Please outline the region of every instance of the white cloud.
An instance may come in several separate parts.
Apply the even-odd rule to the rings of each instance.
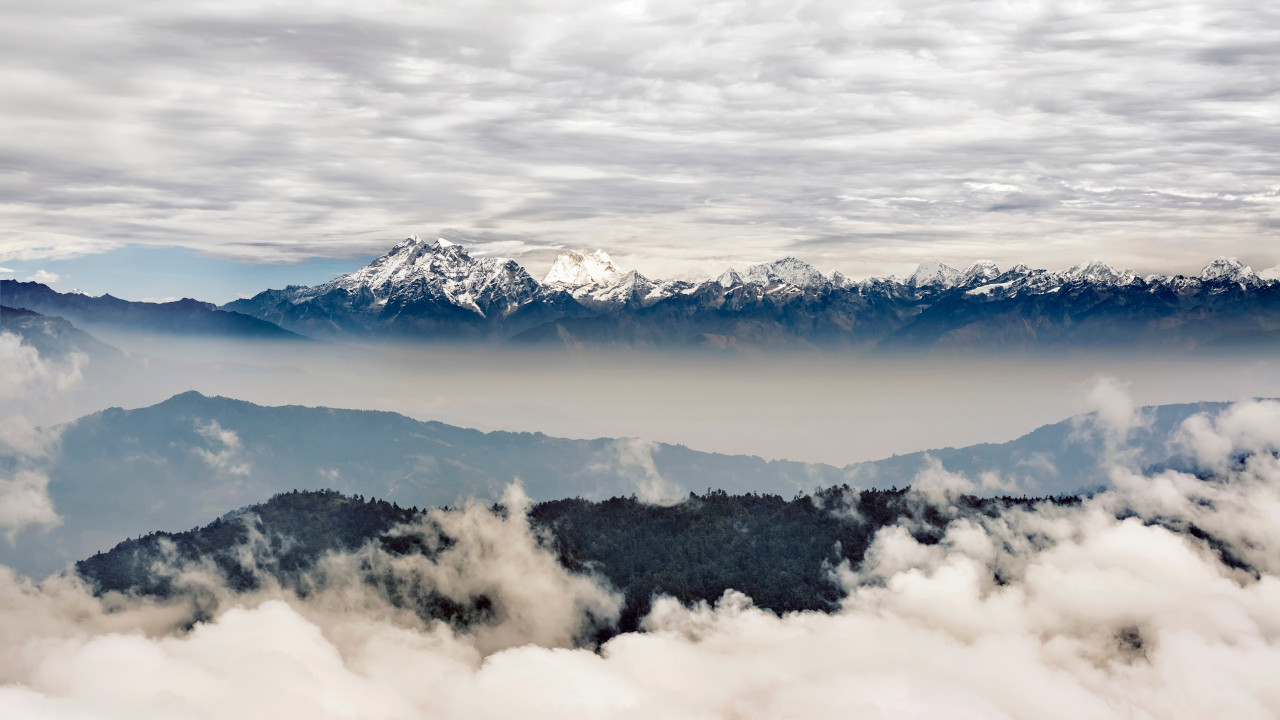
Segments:
[[[18,335],[3,331],[0,335],[0,399],[30,398],[65,392],[79,384],[83,378],[83,371],[89,361],[82,353],[71,353],[64,362],[59,363],[43,360],[35,348],[24,343]]]
[[[58,274],[41,269],[28,278],[28,282],[34,282],[47,284],[57,282],[60,277]]]
[[[224,471],[232,475],[247,476],[251,473],[251,464],[246,456],[242,442],[235,431],[222,428],[216,419],[205,422],[196,420],[196,430],[199,435],[210,443],[211,447],[195,447],[192,451],[213,469]]]
[[[60,363],[46,360],[32,347],[23,343],[20,336],[3,331],[0,335],[0,397],[5,413],[0,416],[0,530],[11,543],[20,531],[31,525],[50,527],[58,525],[61,521],[47,492],[48,480],[44,467],[57,445],[58,431],[33,426],[20,415],[12,415],[29,404],[40,404],[77,386],[82,381],[88,358],[76,352]]]
[[[9,473],[0,472],[0,530],[4,531],[11,543],[19,532],[30,525],[53,527],[61,523],[61,519],[56,512],[47,492],[48,478],[45,474],[31,470],[18,470],[8,477]]]
[[[614,441],[611,447],[617,455],[610,462],[626,472],[634,483],[637,496],[644,502],[663,504],[673,504],[683,499],[681,489],[679,485],[663,477],[656,466],[653,454],[659,447],[657,443],[637,438],[622,438]]]

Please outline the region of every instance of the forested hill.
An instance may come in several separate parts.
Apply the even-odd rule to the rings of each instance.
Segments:
[[[777,612],[836,609],[844,591],[829,578],[829,570],[845,560],[857,567],[877,530],[911,515],[914,536],[924,542],[936,542],[955,518],[997,514],[1009,506],[1040,502],[1077,503],[1077,498],[1036,499],[962,497],[946,514],[925,506],[903,489],[857,491],[841,486],[790,499],[768,494],[731,495],[719,490],[691,496],[677,506],[659,506],[619,497],[599,502],[571,499],[539,503],[529,510],[530,521],[567,569],[600,573],[626,596],[619,631],[635,630],[656,596],[666,594],[685,602],[717,600],[729,588],[748,594],[760,606]],[[403,523],[428,519],[422,510],[330,491],[291,492],[229,515],[206,526],[181,533],[159,532],[122,542],[113,549],[77,563],[77,570],[99,590],[165,596],[184,591],[174,581],[175,569],[209,560],[221,570],[233,591],[253,590],[268,576],[301,593],[316,586],[310,573],[325,553],[357,550],[369,542],[376,551],[398,555],[434,552],[431,548],[448,547],[448,538],[407,535],[392,530]],[[429,595],[417,597],[415,612],[464,624],[488,604],[484,597],[462,605]],[[244,564],[247,556],[255,557],[252,568]]]

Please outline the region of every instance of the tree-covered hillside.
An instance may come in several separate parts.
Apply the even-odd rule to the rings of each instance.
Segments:
[[[1013,504],[1026,505],[1041,501],[1031,499],[962,497],[944,514],[903,489],[857,491],[841,486],[790,499],[766,494],[731,495],[719,490],[691,496],[678,505],[660,506],[618,496],[601,502],[571,499],[540,503],[529,509],[529,518],[544,545],[570,570],[598,573],[626,597],[618,630],[635,630],[657,595],[669,595],[684,602],[715,601],[729,588],[751,596],[758,606],[778,612],[836,609],[844,591],[830,579],[830,571],[844,561],[857,567],[878,529],[907,518],[917,540],[934,543],[955,518],[997,513]],[[331,491],[291,492],[232,514],[207,526],[181,533],[158,532],[130,540],[78,563],[76,569],[102,592],[115,591],[164,596],[184,591],[173,584],[178,570],[208,561],[218,568],[233,591],[253,590],[268,576],[293,590],[305,592],[315,584],[308,575],[327,552],[355,551],[368,543],[389,554],[431,553],[449,545],[451,538],[435,536],[425,511]],[[468,618],[467,610],[432,598],[418,613],[453,620]],[[413,521],[416,534],[393,530]],[[1072,504],[1079,499],[1064,497],[1046,501]]]

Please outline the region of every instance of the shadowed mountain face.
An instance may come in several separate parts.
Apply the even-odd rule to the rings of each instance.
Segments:
[[[727,272],[716,279],[700,282],[649,280],[635,271],[623,272],[603,253],[564,253],[541,285],[514,261],[471,257],[462,247],[444,240],[428,241],[414,237],[407,239],[363,269],[319,286],[270,290],[223,306],[313,336],[429,340],[462,339],[562,345],[738,350],[767,348],[873,350],[888,352],[1029,351],[1112,348],[1158,348],[1168,351],[1208,351],[1280,346],[1280,282],[1265,280],[1232,258],[1215,259],[1196,277],[1135,275],[1094,261],[1057,273],[1017,266],[1003,272],[987,261],[962,271],[934,262],[923,264],[909,279],[874,278],[856,283],[837,273],[827,276],[795,257]]]
[[[0,295],[7,306],[32,310],[43,314],[63,317],[83,327],[99,327],[148,334],[195,335],[261,340],[302,340],[300,336],[262,319],[231,311],[221,310],[212,304],[190,299],[164,303],[131,302],[107,295],[93,297],[79,293],[59,293],[40,283],[0,280],[3,287]]]
[[[527,433],[483,432],[413,419],[393,413],[290,406],[268,407],[190,392],[151,407],[134,410],[109,409],[61,427],[60,448],[48,466],[49,493],[63,524],[50,530],[26,529],[13,544],[0,545],[0,561],[30,572],[46,572],[144,531],[175,531],[201,524],[232,508],[259,502],[279,492],[328,488],[378,497],[407,506],[449,506],[471,497],[497,499],[506,485],[518,479],[534,501],[571,497],[601,499],[617,495],[659,501],[709,489],[791,495],[844,482],[859,487],[905,487],[934,465],[986,483],[973,486],[973,492],[1049,495],[1102,485],[1106,477],[1108,440],[1088,416],[1045,427],[1008,443],[918,453],[844,467],[698,452],[685,447],[627,439],[574,440]],[[1144,411],[1147,418],[1127,439],[1137,466],[1179,462],[1169,436],[1190,414],[1219,412],[1225,404],[1163,406]]]

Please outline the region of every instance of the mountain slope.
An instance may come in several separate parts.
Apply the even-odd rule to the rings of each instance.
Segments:
[[[720,491],[688,496],[679,506],[654,506],[623,497],[596,502],[578,499],[543,502],[529,509],[529,520],[548,537],[563,566],[574,571],[592,570],[622,592],[625,599],[617,631],[636,631],[656,595],[669,595],[685,603],[716,602],[729,588],[748,594],[759,607],[780,613],[802,610],[837,611],[845,593],[828,572],[845,561],[856,568],[878,530],[905,517],[917,518],[916,537],[935,541],[955,519],[995,513],[1011,505],[1031,506],[1032,500],[959,498],[953,514],[921,512],[904,490],[853,492],[838,486],[788,500],[776,495],[731,495]],[[232,513],[206,526],[178,533],[155,533],[127,541],[76,563],[76,570],[101,593],[112,591],[167,597],[183,592],[171,579],[184,566],[206,562],[219,569],[234,592],[254,589],[268,578],[295,590],[313,590],[325,581],[315,566],[325,553],[351,553],[368,543],[379,552],[394,556],[417,553],[430,556],[439,551],[421,536],[424,525],[435,537],[442,532],[426,513],[383,501],[349,497],[332,491],[290,492]],[[483,618],[433,596],[396,593],[397,603],[425,617],[463,625]],[[391,530],[409,522],[417,524],[416,535]],[[244,567],[245,557],[254,557],[253,568]],[[365,582],[376,585],[381,578],[370,576]]]
[[[198,335],[246,339],[295,341],[305,339],[270,322],[237,312],[219,309],[212,304],[190,299],[164,303],[131,302],[108,295],[94,297],[79,293],[59,293],[41,283],[0,280],[0,294],[7,306],[32,310],[47,315],[62,317],[86,328],[100,327],[144,333],[159,333],[177,335]]]
[[[177,530],[203,523],[230,508],[260,501],[285,490],[326,488],[381,497],[408,506],[450,505],[469,497],[497,498],[505,486],[518,478],[535,501],[574,496],[597,498],[636,493],[647,498],[677,497],[694,489],[717,487],[740,492],[769,490],[789,496],[797,490],[841,482],[843,474],[835,467],[700,452],[683,447],[623,439],[572,440],[527,433],[489,433],[416,420],[395,413],[292,406],[272,407],[188,392],[154,406],[133,410],[111,409],[85,417],[61,428],[61,451],[48,471],[50,496],[64,523],[44,534],[31,530],[19,536],[16,546],[0,547],[0,561],[47,570],[141,532],[156,529]]]
[[[123,355],[120,350],[79,329],[63,318],[47,316],[24,308],[0,307],[0,331],[13,333],[21,338],[24,343],[36,349],[42,358],[58,361],[76,353],[82,354],[96,362],[119,360]]]

